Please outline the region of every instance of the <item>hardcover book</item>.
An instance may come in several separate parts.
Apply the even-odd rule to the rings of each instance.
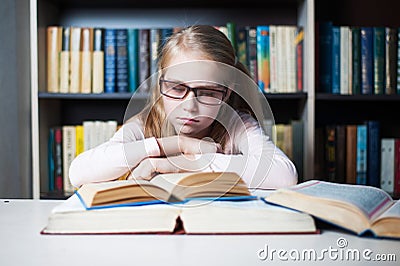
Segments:
[[[166,204],[157,204],[134,206],[129,206],[91,210],[86,210],[75,193],[51,211],[47,224],[40,234],[309,234],[314,234],[319,232],[311,215],[266,203],[264,200],[255,198],[250,200],[230,201],[215,201],[193,200],[184,203]]]
[[[361,27],[360,31],[361,63],[361,94],[373,94],[374,90],[374,52],[373,45],[374,41],[373,36],[373,27]]]
[[[92,93],[103,93],[104,91],[104,48],[103,33],[103,29],[101,28],[94,28],[93,39],[93,45],[92,76]]]
[[[270,66],[269,43],[270,36],[269,31],[269,25],[258,25],[257,28],[257,55],[258,83],[259,89],[263,92],[270,92]]]
[[[287,188],[279,189],[265,197],[265,201],[310,214],[314,217],[325,221],[361,236],[371,232],[375,237],[384,238],[400,238],[400,202],[392,199],[390,195],[382,189],[370,186],[345,184],[335,183],[317,180],[310,180],[303,183]]]

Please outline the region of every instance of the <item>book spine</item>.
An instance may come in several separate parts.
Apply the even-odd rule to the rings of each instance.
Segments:
[[[292,128],[293,134],[292,134],[293,156],[293,163],[295,164],[298,174],[299,182],[302,182],[303,180],[304,163],[303,162],[303,154],[304,140],[303,142],[304,134],[304,128],[303,121],[299,120],[294,120],[290,123],[292,124]]]
[[[340,26],[340,94],[349,94],[349,62],[349,45],[348,47],[349,39],[349,33],[348,35],[349,27],[347,26]]]
[[[99,28],[94,28],[93,32],[93,58],[92,67],[93,65],[92,72],[92,92],[95,93],[103,93],[104,91],[104,56],[103,33],[103,29]]]
[[[398,28],[397,29],[397,62],[397,80],[396,93],[399,94],[400,94],[400,27]]]
[[[134,28],[129,28],[128,31],[128,70],[129,68],[128,75],[128,86],[129,92],[135,92],[138,86],[139,66],[139,33],[138,29]]]
[[[112,29],[106,28],[104,32],[104,88],[104,93],[112,93],[116,92],[116,29]]]
[[[356,180],[356,184],[365,185],[367,184],[367,126],[362,124],[363,125],[357,125],[357,162],[356,169],[357,173]]]
[[[145,81],[149,78],[150,74],[150,30],[148,29],[139,29],[139,86],[137,90],[141,92],[148,92],[149,90],[149,84]]]
[[[354,81],[352,80],[353,74],[353,62],[352,64],[353,52],[352,47],[353,43],[352,38],[352,34],[351,27],[348,27],[348,41],[347,45],[348,53],[348,66],[349,70],[347,74],[348,80],[348,94],[353,94],[352,88],[353,86],[352,82]]]
[[[69,177],[69,168],[72,161],[75,157],[76,151],[75,152],[76,146],[75,142],[76,140],[76,135],[75,126],[68,126],[64,125],[62,128],[62,132],[63,154],[63,185],[64,193],[65,195],[69,195],[73,193],[74,192],[74,188],[71,183]]]
[[[335,176],[336,174],[335,182],[341,183],[345,183],[346,181],[345,175],[346,169],[346,163],[345,165],[346,159],[346,125],[336,125],[336,147],[335,145],[336,153],[336,171]]]
[[[80,45],[81,57],[81,74],[80,93],[92,93],[92,64],[93,42],[93,28],[81,28],[81,41]]]
[[[257,28],[257,59],[258,79],[258,83],[259,89],[263,92],[270,92],[270,84],[269,57],[269,26],[265,25],[258,25]]]
[[[168,28],[163,28],[159,29],[160,39],[160,43],[158,47],[158,55],[161,54],[163,48],[168,39],[173,33],[174,29],[171,27],[166,27]]]
[[[287,62],[288,61],[287,54],[288,56],[287,49],[287,48],[288,43],[286,31],[287,33],[287,27],[283,25],[278,25],[277,28],[277,72],[278,88],[278,92],[283,93],[288,91],[287,86],[288,88],[288,82],[287,84],[288,76],[288,70],[289,66]]]
[[[48,26],[47,29],[47,33],[46,37],[47,41],[47,45],[46,49],[47,55],[47,92],[54,93],[59,93],[59,54],[61,50],[62,40],[62,27],[54,26]]]
[[[325,145],[326,149],[325,154],[326,168],[326,172],[327,180],[330,182],[335,182],[336,180],[336,167],[337,169],[336,160],[336,129],[334,125],[327,125],[326,128],[326,136]]]
[[[319,39],[318,48],[319,53],[318,57],[319,75],[317,76],[318,80],[318,88],[319,92],[331,93],[332,89],[332,26],[333,28],[332,22],[328,21],[326,22],[320,22],[318,30],[319,34],[318,41]]]
[[[301,92],[304,90],[303,85],[303,70],[304,50],[304,30],[302,27],[298,27],[296,33],[295,39],[296,57],[295,59],[296,63],[296,90],[297,92]]]
[[[62,33],[62,48],[60,54],[60,93],[68,93],[70,84],[69,80],[70,55],[70,27],[64,27]]]
[[[340,42],[340,30],[339,26],[333,26],[332,29],[332,84],[331,93],[334,94],[340,94]]]
[[[277,93],[278,91],[277,68],[277,39],[276,41],[277,35],[276,37],[277,31],[277,26],[275,25],[271,25],[269,26],[270,36],[269,40],[270,58],[270,92],[273,93]]]
[[[228,35],[227,35],[233,47],[236,54],[237,50],[237,46],[236,29],[236,23],[229,21],[231,22],[227,22],[226,24]]]
[[[367,184],[376,187],[380,187],[380,151],[381,153],[380,144],[380,125],[379,121],[367,121],[367,179]]]
[[[55,139],[54,128],[50,128],[49,130],[48,147],[48,191],[54,191],[55,188],[54,183],[55,177],[54,179],[55,169],[55,160],[54,162],[55,154],[55,149],[54,151],[55,145]]]
[[[352,76],[352,94],[358,95],[361,94],[361,29],[358,27],[352,27],[351,32],[352,30],[352,71],[353,69]]]
[[[286,36],[287,34],[286,41],[286,47],[287,69],[287,77],[286,75],[287,81],[286,92],[291,93],[297,92],[296,91],[296,50],[295,45],[296,27],[294,26],[286,26]]]
[[[357,172],[356,168],[357,160],[357,125],[347,125],[346,128],[346,183],[351,184],[356,184],[356,178]]]
[[[373,59],[374,67],[373,71],[374,75],[374,89],[373,94],[384,94],[384,84],[385,80],[384,76],[385,68],[385,27],[373,27]]]
[[[76,125],[75,128],[75,138],[76,136],[75,143],[76,146],[75,151],[75,157],[77,156],[85,150],[84,141],[84,129],[83,125]]]
[[[128,92],[128,51],[127,53],[128,45],[128,36],[127,29],[116,29],[116,49],[117,47],[116,54],[116,88],[117,92]]]
[[[69,92],[72,93],[79,93],[81,84],[80,82],[81,80],[81,54],[80,50],[81,38],[81,28],[79,27],[71,27],[71,33],[70,31],[71,36],[70,47],[70,87]]]
[[[400,139],[396,138],[395,141],[395,149],[394,153],[395,157],[395,168],[394,173],[395,171],[394,184],[394,196],[396,197],[400,197]]]
[[[395,161],[395,157],[394,153],[395,149],[395,139],[393,138],[382,138],[381,141],[381,160],[380,183],[380,187],[384,190],[390,194],[393,194],[394,190],[394,181]]]
[[[385,30],[385,67],[386,79],[384,93],[387,94],[396,94],[397,80],[396,76],[397,72],[397,35],[396,28],[386,27]]]
[[[373,66],[373,31],[371,27],[361,27],[361,34],[360,38],[361,42],[361,94],[372,94],[374,86],[373,79],[373,71],[374,73]]]
[[[244,27],[240,27],[237,31],[237,57],[239,61],[240,62],[245,66],[246,66],[248,69],[246,52],[247,48],[247,32],[245,28]]]
[[[157,73],[158,69],[158,59],[159,47],[161,43],[161,35],[160,31],[162,31],[158,28],[153,28],[151,29],[150,30],[150,68],[151,82],[154,83],[154,74]],[[149,85],[152,86],[153,84]]]
[[[247,58],[248,62],[247,64],[249,67],[249,71],[255,82],[257,84],[258,80],[257,73],[257,33],[256,27],[246,26],[247,34]]]
[[[54,132],[54,142],[55,146],[54,151],[55,151],[54,156],[54,160],[55,164],[54,167],[55,171],[54,176],[54,186],[55,192],[59,193],[63,193],[63,160],[62,156],[63,152],[62,147],[62,140],[63,142],[62,135],[62,127],[55,127]]]

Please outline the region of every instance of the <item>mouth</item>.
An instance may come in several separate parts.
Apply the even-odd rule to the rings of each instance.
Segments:
[[[178,121],[179,120],[185,124],[191,124],[200,122],[200,120],[192,118],[182,117],[178,117]]]

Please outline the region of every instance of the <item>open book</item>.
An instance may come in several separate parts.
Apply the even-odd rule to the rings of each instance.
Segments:
[[[113,207],[123,205],[145,205],[153,203],[168,202],[178,202],[187,200],[191,198],[235,198],[252,197],[245,183],[238,174],[231,172],[201,172],[199,173],[188,172],[184,173],[178,173],[158,174],[150,180],[120,180],[96,183],[85,184],[78,189],[76,193],[87,208],[96,208]]]
[[[393,200],[390,195],[383,190],[372,186],[333,183],[324,181],[310,180],[288,188],[279,189],[265,197],[266,201],[310,214],[320,219],[353,232],[360,236],[370,232],[376,237],[389,238],[400,238],[400,205],[399,201]]]
[[[239,201],[223,201],[193,200],[177,203],[166,203],[130,206],[121,206],[112,208],[86,209],[76,194],[74,194],[53,209],[49,217],[46,227],[42,229],[41,234],[146,234],[150,233],[155,234],[264,234],[287,233],[319,233],[311,215],[270,204],[258,198]]]

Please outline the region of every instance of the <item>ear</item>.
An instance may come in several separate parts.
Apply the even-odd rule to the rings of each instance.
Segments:
[[[224,99],[225,102],[227,102],[231,94],[232,90],[230,89],[228,89],[226,95]]]

